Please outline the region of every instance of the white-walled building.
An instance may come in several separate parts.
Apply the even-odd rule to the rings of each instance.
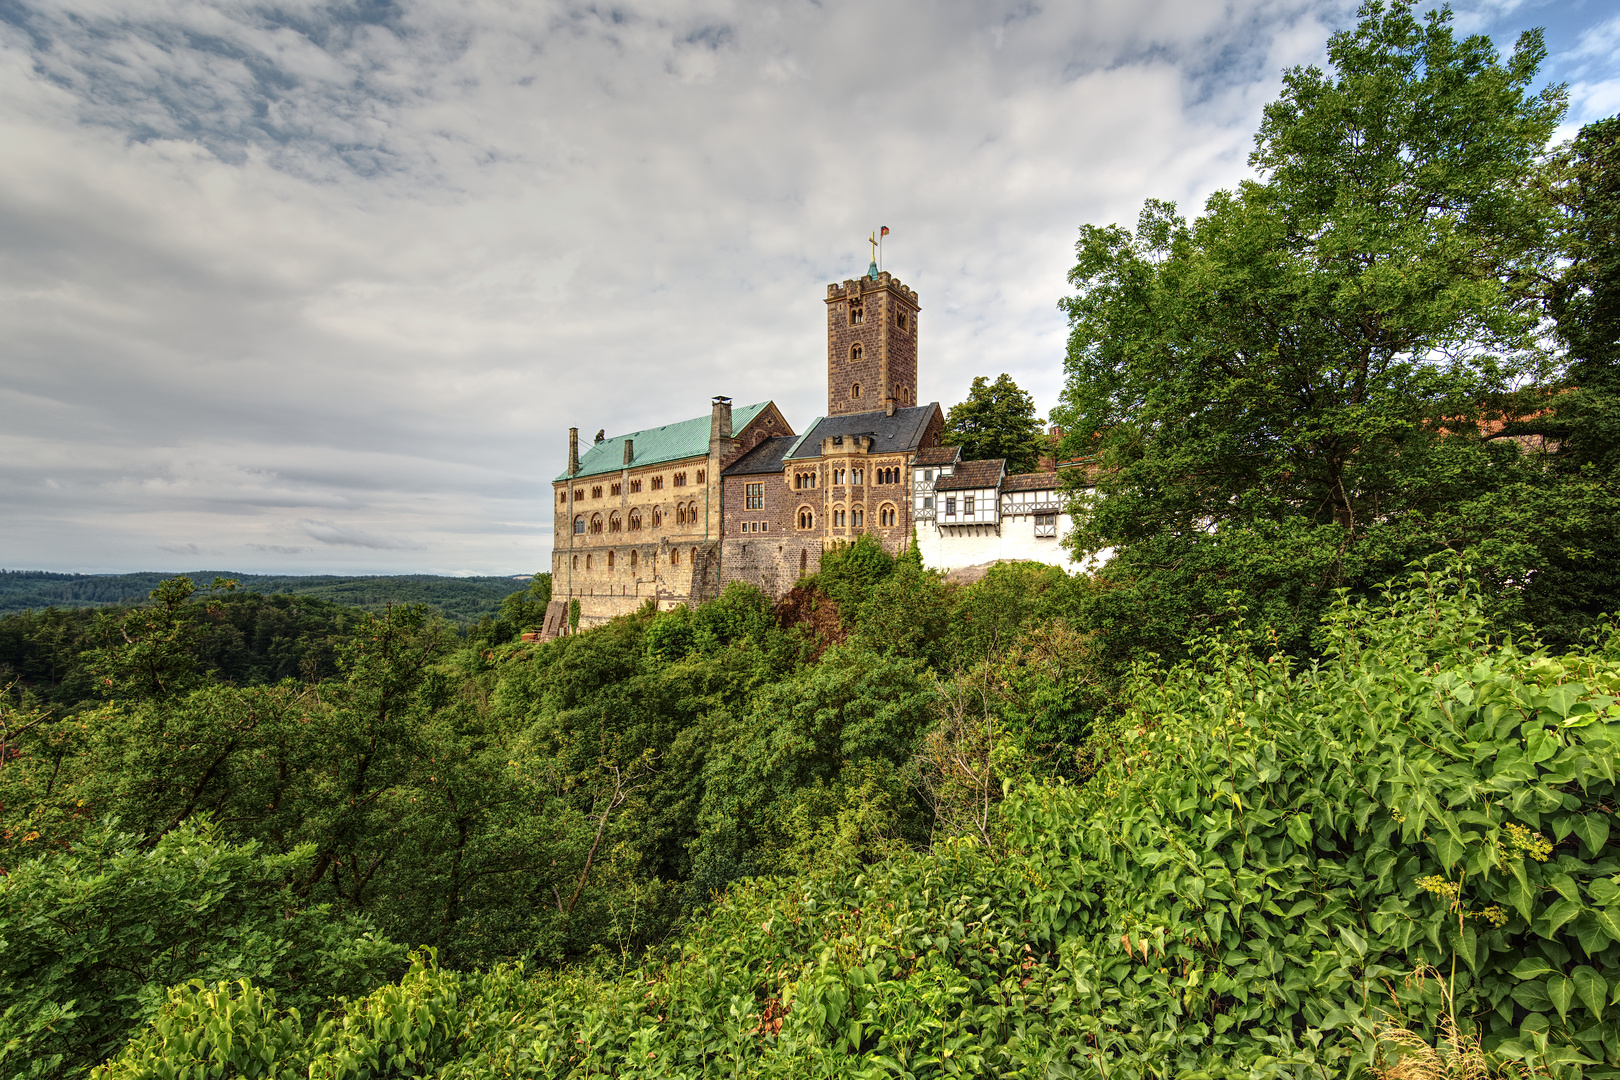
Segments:
[[[1095,568],[1108,556],[1094,557],[1084,566],[1074,560],[1061,542],[1074,525],[1064,509],[1064,497],[1056,471],[1008,476],[1004,460],[962,461],[957,446],[920,449],[912,459],[913,514],[920,556],[927,567],[948,571],[1008,560],[1028,560],[1058,566],[1071,573]]]

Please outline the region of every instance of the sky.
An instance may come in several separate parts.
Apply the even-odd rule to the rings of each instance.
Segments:
[[[870,232],[886,224],[885,267],[920,294],[920,400],[957,403],[975,375],[1008,373],[1048,411],[1061,391],[1066,323],[1058,310],[1080,225],[1133,222],[1145,198],[1173,199],[1188,211],[1245,177],[1255,127],[1286,66],[1322,62],[1328,33],[1354,23],[1354,4],[1321,0],[820,0],[202,2],[198,0],[0,0],[0,567],[83,572],[221,569],[250,573],[526,574],[549,565],[552,479],[566,464],[567,428],[615,434],[705,414],[712,395],[777,403],[798,431],[825,409],[825,286],[865,271]],[[1523,28],[1547,28],[1546,79],[1570,85],[1569,135],[1583,122],[1620,112],[1620,1],[1456,0],[1456,25],[1509,47]]]

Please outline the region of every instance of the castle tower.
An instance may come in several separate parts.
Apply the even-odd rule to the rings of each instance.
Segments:
[[[828,417],[881,410],[889,411],[918,404],[917,315],[919,308],[917,294],[885,271],[879,272],[874,263],[863,277],[828,286]]]

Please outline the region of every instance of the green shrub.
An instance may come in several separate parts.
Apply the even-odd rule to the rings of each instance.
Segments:
[[[14,865],[0,881],[0,1072],[11,1077],[77,1076],[113,1051],[162,1006],[166,988],[181,981],[245,978],[280,992],[288,1004],[312,1013],[327,995],[359,992],[400,971],[403,949],[375,937],[362,919],[335,919],[325,906],[302,906],[282,883],[313,860],[313,844],[283,856],[264,854],[256,842],[235,845],[222,842],[215,826],[192,819],[143,848],[111,823],[89,833],[70,851],[50,852]]]

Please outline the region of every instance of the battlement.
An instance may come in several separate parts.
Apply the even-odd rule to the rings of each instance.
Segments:
[[[875,279],[864,275],[858,278],[847,280],[841,284],[833,283],[828,285],[827,302],[832,302],[860,297],[864,295],[883,290],[891,290],[902,296],[914,307],[918,306],[917,293],[892,276],[888,271],[880,271]]]

